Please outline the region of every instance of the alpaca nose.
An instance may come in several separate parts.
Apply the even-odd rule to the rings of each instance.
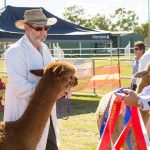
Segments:
[[[78,81],[77,77],[74,76],[74,86],[78,85]]]
[[[77,77],[73,76],[72,77],[70,82],[70,86],[73,87],[77,85],[78,85],[78,81]]]

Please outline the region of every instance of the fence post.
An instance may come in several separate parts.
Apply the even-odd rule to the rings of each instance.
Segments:
[[[93,76],[95,76],[95,60],[93,59],[92,58],[93,62],[92,60],[93,64]],[[96,80],[93,80],[93,84],[94,86],[93,91],[96,96],[96,94],[95,81]]]

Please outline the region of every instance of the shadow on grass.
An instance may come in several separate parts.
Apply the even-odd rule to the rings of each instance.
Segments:
[[[86,100],[70,100],[70,111],[69,116],[80,115],[82,114],[95,113],[96,110],[98,106],[99,101],[97,101],[93,100],[95,101],[88,100],[90,101]],[[67,116],[67,105],[66,100],[63,100],[62,102],[62,106],[61,108],[59,104],[58,103],[57,101],[57,114],[58,118],[61,118]],[[61,109],[62,111],[59,110]]]
[[[82,114],[95,113],[96,110],[98,106],[99,100],[87,100],[83,99],[85,100],[75,99],[71,99],[70,102],[70,109],[69,116],[81,115]],[[62,108],[61,106],[62,111],[60,113],[60,106],[58,106],[58,101],[57,104],[57,116],[59,120],[60,118],[68,116],[67,111],[67,105],[66,100],[63,100],[62,103]],[[3,119],[3,111],[0,111],[0,121],[4,120]]]

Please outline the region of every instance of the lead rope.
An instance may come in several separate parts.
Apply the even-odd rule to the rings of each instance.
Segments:
[[[58,111],[61,118],[61,119],[66,120],[69,118],[70,112],[70,107],[71,105],[70,100],[68,95],[61,97],[58,101]],[[62,104],[65,99],[66,101],[66,108],[67,116],[62,115],[64,114],[62,111],[62,106],[63,108]]]

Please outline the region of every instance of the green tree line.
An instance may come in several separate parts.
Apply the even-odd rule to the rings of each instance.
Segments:
[[[145,39],[147,38],[148,30],[148,23],[138,24],[139,18],[133,10],[127,10],[124,8],[119,8],[114,11],[114,13],[108,16],[102,15],[98,13],[92,17],[88,16],[85,10],[82,6],[75,5],[71,5],[73,6],[66,7],[63,14],[65,19],[79,25],[86,27],[90,29],[102,30],[113,31],[133,31],[136,33],[143,35]]]

